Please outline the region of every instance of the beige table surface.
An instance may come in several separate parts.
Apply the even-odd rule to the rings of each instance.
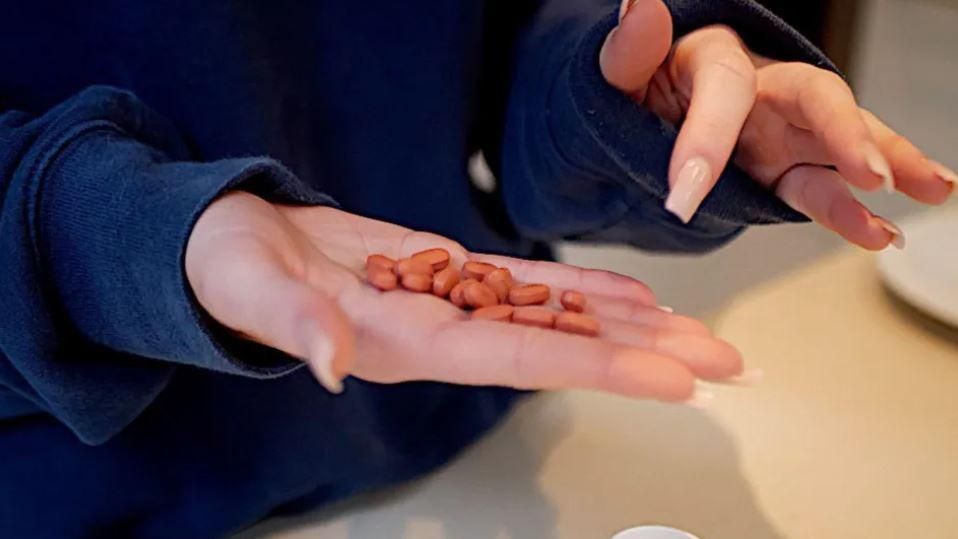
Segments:
[[[948,331],[926,323],[891,300],[880,285],[870,255],[847,250],[745,294],[716,317],[717,332],[739,346],[751,364],[766,370],[766,381],[753,388],[720,387],[715,403],[708,411],[643,402],[585,392],[569,392],[538,396],[521,406],[502,427],[441,472],[406,488],[351,502],[301,518],[271,521],[242,534],[247,537],[298,538],[608,538],[617,530],[643,523],[665,523],[710,538],[958,538],[958,338]]]

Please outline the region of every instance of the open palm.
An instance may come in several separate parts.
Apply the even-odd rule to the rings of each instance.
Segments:
[[[186,254],[187,276],[201,305],[219,322],[249,338],[305,360],[322,383],[335,392],[346,374],[381,383],[428,380],[474,385],[500,385],[527,389],[590,388],[632,396],[678,401],[692,397],[695,378],[722,379],[741,374],[742,360],[734,348],[713,336],[700,322],[659,309],[651,292],[642,283],[622,275],[549,262],[538,262],[471,253],[449,239],[324,207],[276,206],[247,193],[230,193],[211,205],[196,224]],[[363,267],[367,256],[376,252],[399,258],[433,246],[448,249],[457,267],[467,260],[482,260],[510,269],[518,281],[546,283],[558,291],[577,288],[588,296],[589,312],[599,319],[603,330],[598,339],[520,325],[470,320],[464,312],[438,297],[399,290],[384,293],[364,283]]]

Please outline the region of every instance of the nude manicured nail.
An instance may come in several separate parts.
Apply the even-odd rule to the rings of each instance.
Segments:
[[[620,6],[618,19],[619,23],[623,20],[628,11],[638,0],[622,0]]]
[[[324,388],[331,393],[336,394],[342,393],[343,389],[342,381],[333,371],[333,359],[335,354],[335,350],[330,340],[323,335],[313,339],[309,352],[309,362],[312,371],[317,379]]]
[[[878,176],[882,179],[884,190],[889,193],[895,192],[895,180],[888,162],[878,149],[877,147],[869,143],[864,146],[863,153],[866,163],[871,172]]]
[[[943,181],[950,183],[958,188],[958,173],[956,173],[952,170],[939,162],[931,160],[930,162],[935,172],[936,177]]]
[[[898,249],[904,249],[906,241],[903,231],[895,224],[888,220],[878,216],[873,217],[880,226],[892,235],[891,245]]]
[[[674,309],[671,307],[663,305],[657,305],[656,308],[661,311],[671,314],[674,313]]]
[[[760,383],[764,378],[764,371],[761,369],[752,369],[744,371],[741,375],[728,378],[723,382],[729,384],[736,385],[751,386]]]
[[[696,157],[687,161],[678,173],[676,182],[668,196],[665,203],[665,209],[677,216],[683,223],[688,223],[708,193],[712,176],[711,168],[706,160],[700,157]]]
[[[705,409],[710,407],[711,403],[715,398],[714,392],[707,388],[697,381],[695,387],[692,397],[685,401],[684,404],[693,408],[700,409]]]

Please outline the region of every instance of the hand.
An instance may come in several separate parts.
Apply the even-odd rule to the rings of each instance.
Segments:
[[[681,126],[670,164],[669,179],[671,190],[665,208],[688,223],[734,153],[734,163],[797,210],[856,244],[872,250],[903,241],[900,231],[891,223],[874,215],[853,196],[848,184],[871,191],[884,185],[922,202],[935,205],[944,201],[958,185],[958,174],[925,157],[921,151],[866,110],[859,108],[849,87],[837,74],[807,64],[769,60],[750,51],[732,29],[722,26],[707,27],[688,34],[673,45],[671,16],[661,0],[625,0],[619,25],[608,37],[599,59],[606,80],[666,120]]]
[[[636,397],[680,401],[692,398],[695,378],[722,379],[742,373],[741,356],[729,345],[713,336],[700,322],[660,310],[647,287],[631,278],[604,271],[587,270],[551,262],[536,262],[470,253],[448,239],[324,207],[294,207],[275,205],[249,194],[237,192],[221,197],[204,212],[194,228],[186,251],[186,273],[197,299],[214,319],[248,338],[306,360],[316,377],[334,393],[348,373],[373,382],[390,383],[414,380],[430,380],[472,385],[498,385],[529,389],[590,388]],[[575,288],[587,294],[590,310],[602,323],[601,338],[590,338],[513,324],[467,320],[468,316],[443,298],[399,290],[382,293],[362,280],[366,256],[377,252],[399,258],[430,247],[443,247],[452,254],[454,264],[460,265],[469,258],[508,267],[519,281],[547,283],[557,290]]]

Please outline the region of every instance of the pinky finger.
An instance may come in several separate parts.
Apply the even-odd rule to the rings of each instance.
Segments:
[[[901,249],[904,245],[905,239],[900,229],[889,221],[873,214],[853,196],[845,180],[838,172],[828,168],[812,166],[798,166],[787,172],[782,178],[775,193],[787,204],[816,222],[837,233],[850,242],[870,250],[880,250],[891,244]]]

